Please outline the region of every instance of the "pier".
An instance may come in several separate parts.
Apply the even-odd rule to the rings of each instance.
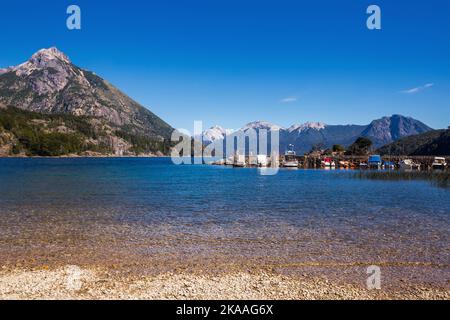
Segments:
[[[321,155],[309,155],[297,156],[296,154],[295,158],[298,162],[298,168],[307,169],[319,169],[323,168],[322,162],[325,157],[331,159],[335,164],[335,168],[355,169],[359,168],[361,163],[367,163],[369,155],[360,156],[348,155],[334,155],[329,156]],[[400,162],[406,159],[411,159],[415,164],[419,164],[421,170],[432,170],[432,165],[435,159],[435,156],[408,156],[382,156],[382,160],[384,161],[393,163],[397,169]],[[218,165],[227,165],[239,167],[255,167],[262,166],[255,160],[255,156],[245,156],[241,155],[239,161],[223,160],[217,161],[211,164]],[[285,155],[280,155],[277,163],[274,167],[282,166],[285,160]],[[267,157],[267,166],[272,166],[270,157]],[[450,164],[450,156],[445,156],[446,162]]]
[[[414,161],[414,163],[420,164],[421,169],[431,169],[435,156],[384,156],[381,158],[385,161],[394,163],[397,166],[401,161],[406,159],[410,159]],[[359,156],[341,155],[336,156],[326,156],[332,159],[335,163],[337,167],[343,167],[339,164],[342,162],[348,162],[348,168],[358,168],[361,163],[367,163],[368,159],[368,156]],[[306,155],[304,156],[297,156],[299,163],[300,168],[311,169],[322,168],[321,162],[325,156],[316,156]],[[450,156],[446,156],[446,160],[448,164],[450,160]]]

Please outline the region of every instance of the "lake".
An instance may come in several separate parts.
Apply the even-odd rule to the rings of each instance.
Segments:
[[[250,270],[260,268],[288,274],[304,274],[325,275],[333,279],[363,283],[367,266],[374,264],[381,267],[388,282],[393,286],[405,281],[444,286],[448,286],[450,258],[450,191],[422,181],[378,181],[353,178],[352,171],[296,170],[281,170],[274,176],[259,175],[257,169],[201,165],[173,165],[169,158],[114,158],[26,159],[0,159],[0,261],[6,266],[81,265],[103,265],[115,268],[119,272],[158,273],[170,270],[194,270],[217,272],[232,270]]]

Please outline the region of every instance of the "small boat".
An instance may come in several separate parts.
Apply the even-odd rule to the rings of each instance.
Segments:
[[[239,154],[235,156],[234,162],[233,166],[236,167],[244,167],[246,166],[245,155],[239,155]]]
[[[235,157],[231,156],[225,159],[225,165],[230,166],[234,165],[234,158]]]
[[[372,169],[381,169],[382,167],[382,160],[380,155],[370,155],[368,161],[368,167]]]
[[[348,161],[339,161],[339,167],[341,168],[348,169],[350,166],[350,162]]]
[[[283,163],[283,167],[290,168],[298,168],[299,164],[297,160],[289,160],[285,159]]]
[[[219,159],[219,160],[211,162],[210,164],[215,165],[225,165],[225,159]]]
[[[364,162],[360,162],[359,167],[361,169],[367,169],[368,168],[368,164]]]
[[[333,159],[329,157],[325,157],[321,162],[321,165],[326,168],[329,168],[336,167],[336,164]]]
[[[269,158],[265,155],[257,155],[257,165],[260,167],[267,167],[269,162],[268,159]]]
[[[445,170],[447,166],[446,159],[443,157],[435,157],[432,165],[432,169],[437,170]]]
[[[416,164],[412,159],[403,159],[399,164],[400,169],[403,170],[420,170],[420,164]]]
[[[248,159],[248,165],[251,166],[258,166],[258,157],[253,155],[250,155]]]
[[[292,168],[298,168],[299,164],[298,160],[296,158],[296,154],[294,150],[294,147],[291,143],[288,147],[288,149],[285,153],[283,164],[283,167]]]
[[[392,170],[395,169],[395,163],[389,161],[385,161],[384,163],[383,161],[383,165],[384,169]]]

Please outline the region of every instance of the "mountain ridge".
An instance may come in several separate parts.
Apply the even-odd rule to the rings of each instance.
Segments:
[[[89,117],[93,126],[96,118],[101,124],[96,123],[98,132],[103,130],[111,137],[111,141],[120,141],[120,145],[112,145],[113,152],[123,154],[134,153],[134,141],[146,139],[167,144],[174,129],[152,112],[135,101],[105,80],[91,71],[83,69],[73,64],[67,56],[56,48],[42,49],[32,55],[29,60],[16,66],[0,69],[0,105],[18,108],[27,112],[35,112],[45,114],[65,114],[80,117]],[[149,153],[159,151],[150,149],[144,151]],[[154,144],[149,142],[149,146]],[[128,140],[122,137],[126,136]]]
[[[72,63],[68,56],[54,47],[42,49],[32,55],[29,60],[21,64],[0,70],[0,110],[9,116],[16,115],[26,122],[21,124],[23,130],[19,133],[6,130],[9,143],[20,146],[22,132],[39,131],[36,135],[44,137],[55,124],[55,118],[42,119],[49,127],[37,129],[32,120],[33,112],[47,115],[64,114],[76,117],[85,117],[86,125],[93,127],[89,130],[99,133],[95,135],[83,135],[85,145],[105,146],[115,154],[121,155],[142,152],[150,153],[160,151],[163,144],[166,153],[173,128],[153,113],[132,99],[108,82],[91,71],[83,69]],[[329,125],[319,122],[296,123],[287,128],[265,121],[253,121],[237,130],[227,130],[219,126],[212,127],[204,132],[202,141],[206,144],[220,140],[233,133],[264,129],[269,131],[280,130],[280,151],[282,152],[292,143],[295,147],[295,151],[300,154],[308,152],[314,147],[330,148],[335,144],[348,146],[361,136],[371,139],[376,148],[408,136],[429,132],[433,129],[413,118],[395,114],[374,120],[366,125]],[[17,110],[6,110],[9,108],[18,108],[23,110],[23,115]],[[68,119],[69,124],[77,122],[73,119]],[[10,127],[12,122],[8,122],[5,126]],[[66,127],[61,122],[59,128]]]
[[[26,62],[14,67],[7,68],[0,76],[0,102],[6,105],[11,105],[25,110],[46,113],[67,113],[79,116],[89,116],[105,118],[112,123],[119,126],[129,125],[139,133],[167,138],[172,128],[151,112],[93,72],[83,69],[73,64],[65,54],[53,47],[48,49],[41,49]]]
[[[450,129],[443,129],[439,130],[430,131],[416,135],[414,135],[403,138],[379,148],[376,152],[382,155],[400,155],[423,156],[446,156],[450,155]]]
[[[306,122],[302,124],[295,124],[287,128],[282,127],[266,121],[255,121],[245,125],[238,130],[232,132],[245,132],[250,129],[260,130],[265,129],[269,131],[276,129],[280,131],[280,152],[286,149],[288,145],[292,144],[299,155],[310,151],[312,147],[320,146],[324,148],[330,148],[336,144],[340,144],[344,146],[349,146],[359,137],[368,137],[373,143],[375,148],[408,136],[434,130],[416,119],[396,114],[376,119],[365,125],[356,125],[352,124],[338,125],[330,125],[320,122]],[[226,139],[226,135],[221,136],[216,135],[214,140]],[[206,144],[212,143],[211,140],[203,139]]]

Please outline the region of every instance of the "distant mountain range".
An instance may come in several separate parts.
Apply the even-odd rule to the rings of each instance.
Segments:
[[[42,114],[64,114],[79,117],[85,117],[86,123],[92,131],[96,132],[95,136],[82,136],[82,144],[107,148],[114,154],[133,154],[137,151],[147,153],[164,152],[162,145],[168,143],[173,128],[150,111],[133,100],[106,81],[90,71],[85,70],[74,65],[65,54],[55,48],[41,50],[36,53],[26,62],[16,66],[0,70],[0,108],[15,107],[28,112],[36,112]],[[21,145],[20,138],[15,132],[11,132],[10,144]],[[48,134],[54,132],[49,127],[51,120],[41,118]],[[72,129],[61,123],[58,127],[63,131]],[[29,128],[38,129],[30,123]]]
[[[0,70],[0,155],[16,154],[21,155],[62,155],[70,153],[126,155],[139,154],[167,154],[171,148],[170,137],[174,129],[160,118],[127,96],[109,83],[92,72],[75,66],[65,54],[55,48],[38,50],[28,61],[19,65]],[[280,131],[280,151],[283,152],[289,144],[293,144],[297,153],[302,154],[311,150],[314,145],[329,148],[336,144],[350,146],[359,136],[371,139],[376,148],[408,136],[429,132],[431,128],[417,120],[399,115],[394,115],[375,120],[367,125],[329,125],[318,122],[295,124],[288,128],[283,128],[270,122],[256,121],[248,124],[237,131],[245,132],[251,129],[259,130],[263,129]],[[215,126],[203,132],[203,140],[205,144],[224,139],[234,133],[219,126]]]
[[[283,152],[289,144],[294,145],[295,151],[299,154],[303,154],[310,151],[315,146],[320,146],[323,148],[331,148],[334,144],[339,144],[346,147],[350,145],[359,137],[368,137],[373,143],[374,149],[408,136],[428,132],[434,130],[421,122],[410,117],[406,117],[401,115],[394,115],[389,117],[385,117],[373,121],[367,125],[329,125],[318,122],[308,122],[301,124],[295,124],[288,128],[284,128],[280,126],[264,121],[257,121],[249,123],[237,131],[246,132],[249,128],[257,130],[264,129],[270,131],[275,129],[280,131],[280,151]],[[225,129],[219,126],[215,126],[203,132],[203,141],[207,145],[214,141],[224,139],[233,131]]]
[[[382,155],[402,155],[425,156],[450,156],[450,129],[445,130],[436,130],[416,135],[406,137],[390,144],[388,144],[378,149],[377,152]]]

